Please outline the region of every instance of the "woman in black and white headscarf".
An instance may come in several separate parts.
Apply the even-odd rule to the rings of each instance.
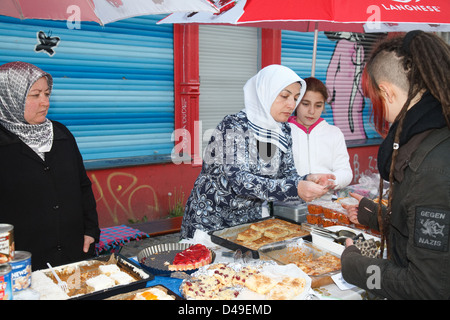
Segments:
[[[63,124],[46,119],[53,82],[51,75],[33,65],[22,62],[12,62],[0,66],[0,222],[12,224],[14,228],[16,250],[29,251],[32,255],[32,269],[47,268],[46,264],[59,265],[88,258],[94,254],[94,242],[98,241],[100,233],[95,201],[90,182],[74,137]]]
[[[306,89],[305,81],[289,68],[279,65],[271,65],[264,68],[248,81],[244,87],[245,109],[236,114],[226,116],[217,126],[205,151],[202,170],[196,181],[186,205],[181,231],[181,238],[192,238],[197,229],[207,232],[262,219],[262,205],[267,201],[310,201],[325,194],[331,186],[328,179],[335,179],[334,175],[311,175],[302,177],[297,174],[292,155],[292,141],[287,120],[297,106]]]

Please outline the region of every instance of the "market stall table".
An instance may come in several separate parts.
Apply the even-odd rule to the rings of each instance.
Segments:
[[[140,251],[134,251],[134,255],[127,255],[127,258],[139,268],[151,275],[142,285],[143,289],[158,286],[162,286],[180,297],[184,298],[180,288],[183,283],[183,279],[189,276],[183,272],[169,273],[164,274],[157,272],[150,272],[144,268],[144,264],[140,264],[143,253],[155,247],[171,245],[186,248],[194,244],[199,244],[205,246],[211,250],[212,259],[210,261],[215,264],[221,263],[231,265],[237,261],[242,264],[265,263],[261,260],[269,260],[271,264],[281,263],[275,272],[277,275],[281,270],[282,265],[290,265],[294,267],[293,260],[283,260],[276,256],[272,256],[267,253],[276,253],[279,251],[283,251],[287,244],[293,243],[297,246],[297,240],[302,243],[312,238],[308,234],[304,237],[297,236],[291,239],[266,245],[257,250],[261,255],[256,256],[245,247],[238,249],[229,247],[226,242],[217,242],[216,237],[212,237],[212,233],[206,233],[201,231],[196,233],[193,239],[184,239],[178,242],[178,238],[160,244],[140,246]],[[353,300],[369,299],[372,298],[365,290],[352,286],[348,287],[339,272],[335,271],[318,277],[310,276],[312,282],[305,273],[304,275],[310,282],[305,292],[309,292],[305,299],[314,300],[330,299]],[[259,300],[265,298],[257,297],[251,297]],[[290,259],[290,254],[287,254],[285,258]],[[135,230],[131,230],[133,236]],[[266,251],[268,247],[272,251]],[[328,281],[322,282],[323,278]],[[300,266],[294,266],[298,269]]]
[[[332,277],[334,281],[335,281],[341,286],[347,285],[348,287],[340,287],[335,283],[328,284],[312,289],[308,298],[316,300],[321,299],[327,300],[331,299],[346,300],[361,300],[367,297],[366,291],[360,288],[347,284],[341,278],[340,273]],[[216,254],[215,263],[229,263],[234,262],[234,252],[224,247],[212,242],[209,235],[201,232],[197,232],[193,239],[185,240],[181,240],[182,243],[202,244],[213,250]],[[183,279],[174,278],[169,276],[161,276],[155,275],[154,279],[148,282],[147,286],[163,285],[177,294],[181,296],[180,287],[183,281]],[[137,261],[137,257],[133,257],[131,258]]]

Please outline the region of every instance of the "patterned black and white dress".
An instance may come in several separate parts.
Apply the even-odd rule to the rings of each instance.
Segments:
[[[202,170],[196,181],[186,206],[181,231],[181,238],[192,238],[196,229],[207,232],[254,221],[262,217],[262,204],[267,201],[299,201],[297,190],[298,182],[305,178],[298,175],[294,165],[292,153],[292,140],[290,134],[290,126],[286,123],[279,123],[288,143],[287,151],[283,152],[272,144],[264,144],[256,140],[253,131],[249,127],[249,121],[244,110],[236,114],[226,116],[215,130],[205,151]],[[269,145],[275,150],[270,156],[267,151]]]

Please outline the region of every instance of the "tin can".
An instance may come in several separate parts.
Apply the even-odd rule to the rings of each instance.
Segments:
[[[12,291],[11,274],[12,268],[9,263],[2,263],[4,264],[0,264],[0,300],[13,300]]]
[[[14,259],[10,263],[12,270],[11,275],[12,285],[12,289],[14,293],[28,288],[31,286],[31,276],[32,272],[31,263],[31,253],[24,251],[16,251]]]
[[[14,243],[14,228],[12,225],[8,224],[0,224],[0,263],[8,262],[14,259],[15,248]]]

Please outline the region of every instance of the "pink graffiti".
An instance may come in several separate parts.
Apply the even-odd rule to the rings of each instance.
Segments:
[[[359,42],[356,35],[349,33],[342,33],[341,38],[337,43],[327,71],[326,84],[331,94],[330,100],[330,104],[333,110],[334,124],[340,128],[344,134],[346,140],[365,139],[366,137],[363,120],[364,97],[362,93],[361,84],[361,77],[364,65],[364,48]]]

